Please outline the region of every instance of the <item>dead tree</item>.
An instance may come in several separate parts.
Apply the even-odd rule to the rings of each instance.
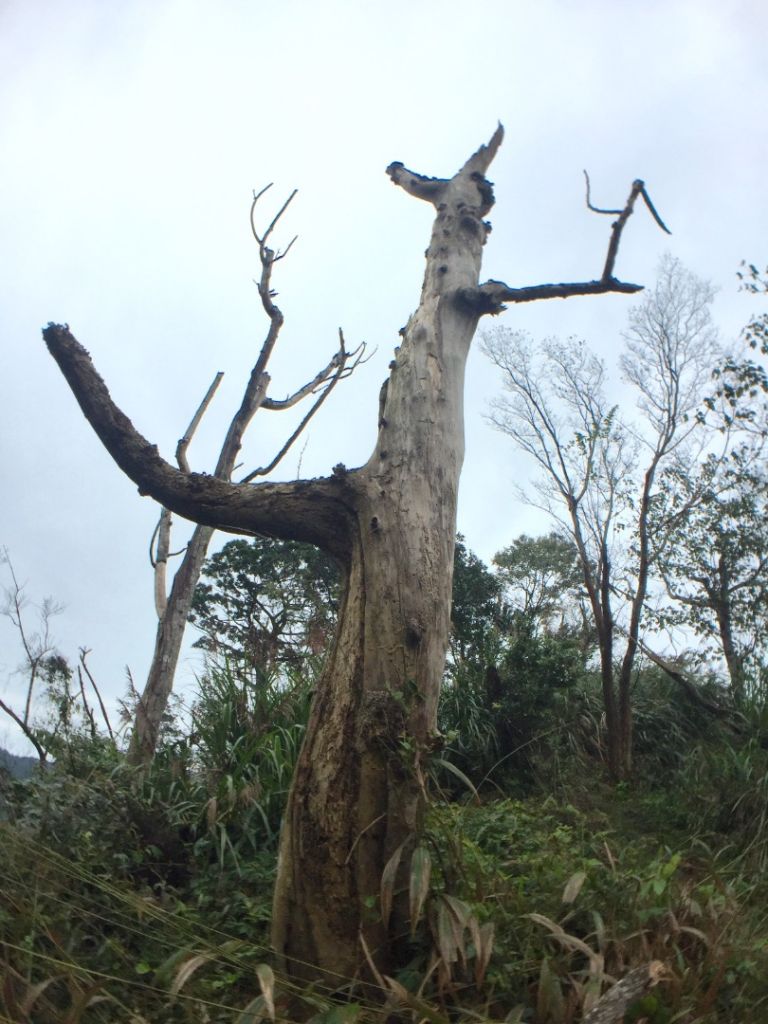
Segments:
[[[172,688],[180,651],[195,591],[214,530],[210,525],[197,524],[184,551],[181,562],[174,576],[170,594],[166,596],[167,565],[170,557],[171,511],[163,507],[150,548],[150,555],[155,573],[155,603],[158,621],[154,652],[143,694],[137,698],[134,728],[128,754],[131,764],[148,763],[154,755],[163,718]],[[267,367],[284,321],[283,314],[274,301],[272,275],[275,264],[287,255],[294,241],[282,252],[268,248],[267,241],[296,193],[290,195],[262,235],[258,233],[254,218],[257,202],[267,189],[254,194],[250,217],[252,230],[259,247],[261,274],[257,285],[262,306],[271,324],[251,373],[239,408],[232,420],[221,448],[214,475],[218,479],[230,481],[245,432],[258,410],[285,410],[314,395],[314,401],[296,429],[268,465],[249,474],[248,480],[266,474],[276,467],[338,382],[351,374],[360,362],[365,350],[364,343],[352,352],[346,351],[343,334],[339,331],[339,347],[327,365],[310,381],[284,400],[267,397],[270,380]],[[188,474],[187,449],[222,377],[218,373],[177,446],[176,459],[180,471]]]
[[[387,926],[370,908],[380,889],[383,869],[399,849],[403,886],[425,807],[423,773],[426,760],[441,741],[436,731],[436,710],[449,632],[457,492],[463,456],[463,381],[466,358],[481,315],[501,312],[505,303],[566,296],[638,291],[640,286],[619,281],[612,274],[620,234],[643,183],[636,183],[612,231],[609,259],[599,280],[515,288],[494,280],[480,284],[481,256],[490,225],[485,219],[494,204],[492,184],[484,177],[503,138],[501,125],[488,144],[480,147],[451,179],[428,178],[394,162],[387,170],[392,181],[410,195],[433,205],[436,211],[420,304],[405,326],[380,405],[378,438],[370,460],[357,470],[338,465],[329,477],[285,483],[238,484],[172,468],[114,404],[86,352],[66,326],[48,325],[43,335],[88,420],[120,467],[148,494],[178,514],[217,529],[311,542],[336,557],[344,571],[344,591],[336,636],[317,688],[283,823],[273,919],[273,942],[287,969],[296,975],[323,976],[340,985],[362,968],[364,944],[379,970],[389,970],[399,957],[396,937],[406,932],[407,898],[397,897]]]

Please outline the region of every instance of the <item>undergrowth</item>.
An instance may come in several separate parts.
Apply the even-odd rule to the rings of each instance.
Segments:
[[[190,735],[171,737],[148,773],[130,769],[112,742],[73,736],[55,764],[24,782],[3,780],[0,834],[0,1014],[16,1024],[149,1024],[313,1019],[318,1024],[348,1024],[397,1018],[443,1024],[457,1020],[576,1024],[611,983],[638,965],[660,960],[665,978],[633,1018],[653,1024],[763,1024],[768,1018],[768,735],[762,710],[745,711],[737,730],[697,721],[663,691],[638,699],[638,773],[633,785],[610,786],[602,774],[600,717],[589,690],[573,685],[527,717],[539,729],[503,734],[472,772],[471,737],[484,744],[498,709],[490,708],[474,733],[469,728],[451,773],[452,745],[437,757],[427,832],[407,862],[412,931],[404,940],[402,966],[392,979],[341,979],[334,990],[298,986],[278,970],[267,945],[280,816],[306,719],[310,684],[260,679],[257,686],[226,668],[210,679],[193,712]],[[396,864],[370,899],[370,913],[387,915],[393,902]],[[526,744],[524,756],[504,757],[511,742]],[[464,724],[471,723],[472,708],[463,707]]]

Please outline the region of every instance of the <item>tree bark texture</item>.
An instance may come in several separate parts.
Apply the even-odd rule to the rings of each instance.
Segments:
[[[346,584],[335,641],[318,684],[283,823],[274,903],[273,941],[286,969],[295,975],[322,979],[342,988],[365,965],[364,944],[380,972],[396,966],[398,935],[407,934],[405,898],[396,899],[388,929],[377,908],[383,870],[395,851],[402,849],[399,889],[404,894],[411,850],[420,831],[425,799],[423,767],[436,744],[436,713],[449,630],[458,481],[463,459],[463,387],[466,358],[480,315],[499,312],[506,302],[640,289],[612,278],[612,264],[599,281],[512,289],[498,281],[479,285],[482,252],[490,226],[484,219],[495,201],[486,172],[503,138],[500,125],[487,146],[482,146],[451,179],[428,178],[393,163],[387,170],[392,181],[411,195],[433,204],[436,212],[419,307],[407,323],[382,396],[377,444],[366,466],[349,471],[339,464],[328,478],[279,484],[235,485],[225,479],[178,471],[165,462],[114,404],[88,355],[65,326],[49,325],[43,335],[89,421],[119,465],[140,487],[170,510],[206,526],[226,531],[308,541],[338,558]]]
[[[341,610],[337,642],[320,682],[283,825],[273,919],[273,944],[282,953],[349,978],[360,963],[360,931],[379,968],[389,969],[392,953],[379,915],[363,908],[379,895],[383,869],[395,850],[405,842],[404,874],[408,863],[408,844],[420,831],[424,800],[421,766],[436,741],[436,709],[448,641],[458,481],[463,459],[463,386],[465,365],[479,313],[455,299],[459,289],[477,287],[492,195],[483,175],[501,139],[498,132],[490,146],[481,148],[452,180],[424,179],[392,164],[389,176],[410,193],[433,202],[437,208],[420,304],[403,331],[381,406],[378,442],[370,461],[358,472],[338,472],[340,490],[353,517],[345,600]],[[401,913],[394,930],[408,929]]]

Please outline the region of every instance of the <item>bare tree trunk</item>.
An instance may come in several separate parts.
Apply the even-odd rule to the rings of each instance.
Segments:
[[[731,581],[726,557],[721,553],[718,558],[716,579],[719,587],[709,589],[709,597],[716,616],[723,654],[728,672],[732,697],[737,704],[742,704],[745,693],[745,681],[744,660],[734,640],[731,604]]]
[[[483,220],[493,205],[493,191],[484,176],[503,138],[500,125],[488,145],[480,148],[452,179],[427,178],[393,163],[387,170],[393,181],[411,195],[434,204],[436,215],[419,308],[408,322],[382,399],[377,446],[366,466],[352,472],[338,465],[330,478],[251,486],[173,470],[115,406],[85,351],[65,327],[50,325],[43,335],[89,421],[121,468],[146,492],[171,510],[210,527],[311,542],[335,556],[343,567],[346,586],[336,638],[317,689],[284,820],[275,893],[273,934],[274,946],[290,973],[344,983],[364,964],[361,935],[379,969],[393,965],[406,911],[397,903],[388,929],[374,909],[385,865],[398,847],[403,847],[403,875],[420,830],[424,806],[423,766],[435,744],[436,711],[449,630],[458,483],[463,457],[463,383],[466,358],[480,315],[501,311],[502,303],[640,289],[612,277],[616,246],[628,211],[613,226],[611,257],[600,280],[514,289],[496,280],[479,285],[481,255],[490,225]],[[634,183],[630,203],[639,195],[642,182]]]
[[[149,763],[154,756],[163,719],[171,692],[195,590],[214,530],[205,524],[196,526],[175,576],[170,594],[166,600],[166,568],[169,555],[170,511],[163,507],[158,526],[158,547],[155,571],[155,603],[159,619],[153,656],[144,690],[137,702],[135,723],[128,752],[129,762],[136,765]],[[267,239],[296,193],[292,193],[261,237],[256,230],[253,216],[262,192],[254,195],[251,211],[251,225],[258,244],[262,270],[258,288],[263,308],[271,323],[249,379],[239,408],[231,421],[221,448],[214,475],[225,482],[231,479],[247,428],[260,408],[286,409],[321,390],[320,394],[299,426],[266,469],[254,471],[249,477],[262,475],[272,469],[286,453],[301,431],[338,381],[350,375],[359,363],[365,348],[364,344],[351,353],[347,353],[341,331],[339,349],[327,365],[310,381],[287,399],[274,401],[265,396],[271,379],[266,370],[284,321],[283,313],[275,303],[272,282],[273,265],[286,254],[290,246],[281,254],[266,246]],[[180,470],[190,473],[185,452],[223,375],[218,373],[177,447],[176,456]]]
[[[408,323],[388,384],[377,448],[366,466],[339,479],[346,503],[354,512],[354,537],[337,641],[319,686],[283,824],[273,918],[273,941],[293,972],[302,962],[320,965],[329,972],[351,977],[360,963],[360,930],[378,965],[388,967],[389,951],[382,923],[360,914],[366,900],[378,897],[383,869],[396,848],[419,833],[424,805],[422,766],[436,740],[436,708],[449,634],[457,493],[464,448],[462,411],[464,367],[478,315],[449,299],[454,289],[477,283],[486,228],[480,219],[485,212],[471,171],[484,172],[492,156],[481,151],[470,168],[445,184],[433,234],[420,307]]]
[[[128,752],[128,761],[136,765],[150,762],[154,755],[162,722],[171,692],[194,593],[214,530],[210,527],[197,525],[193,532],[182,561],[174,577],[171,591],[158,624],[153,657],[144,690],[137,703],[134,727]]]

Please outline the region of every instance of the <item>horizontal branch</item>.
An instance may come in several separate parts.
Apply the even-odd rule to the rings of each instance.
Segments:
[[[585,171],[587,190],[587,206],[593,212],[618,216],[612,226],[603,272],[600,279],[592,281],[537,285],[514,289],[502,282],[491,280],[475,288],[462,289],[457,296],[458,301],[477,315],[498,314],[506,308],[505,303],[520,303],[555,298],[567,298],[573,296],[603,294],[612,292],[630,294],[640,291],[644,286],[618,280],[614,275],[614,268],[622,233],[628,219],[632,215],[637,197],[642,197],[658,226],[668,233],[668,229],[660,218],[647,193],[644,182],[638,178],[633,182],[625,206],[620,210],[596,208],[591,202],[589,177]]]
[[[566,298],[574,296],[602,294],[611,292],[628,293],[635,293],[643,289],[642,285],[619,281],[613,278],[592,281],[550,284],[542,284],[518,288],[512,288],[502,282],[490,280],[481,285],[476,289],[469,288],[461,290],[456,297],[461,303],[470,307],[480,315],[488,313],[495,314],[503,311],[505,303],[520,303],[555,298]]]
[[[149,495],[172,511],[194,522],[232,533],[257,534],[311,542],[343,560],[348,548],[352,473],[314,480],[275,484],[241,485],[203,474],[181,472],[164,460],[156,447],[144,438],[112,400],[105,383],[96,370],[88,353],[72,335],[67,325],[50,324],[42,331],[45,342],[67,381],[86,418],[116,463],[137,484],[140,494]]]
[[[386,168],[386,172],[394,184],[402,188],[409,194],[417,198],[437,204],[448,183],[446,179],[425,176],[409,170],[400,161],[394,161]]]
[[[404,189],[410,195],[437,205],[442,197],[449,183],[447,179],[426,176],[409,170],[400,161],[395,161],[386,168],[386,172],[394,184]],[[469,157],[459,173],[481,180],[495,156],[504,136],[503,126],[499,123],[488,143],[480,146],[478,150]],[[492,194],[485,213],[493,205]]]

